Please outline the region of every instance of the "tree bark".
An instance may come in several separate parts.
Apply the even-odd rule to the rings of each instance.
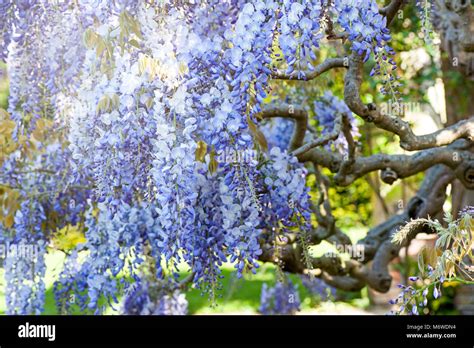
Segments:
[[[446,52],[442,51],[442,77],[445,89],[445,98],[447,118],[447,122],[446,127],[467,118],[474,114],[474,81],[465,76],[457,69],[453,66],[453,62]],[[457,217],[458,212],[467,205],[474,205],[474,190],[467,190],[457,179],[452,186],[452,213]]]

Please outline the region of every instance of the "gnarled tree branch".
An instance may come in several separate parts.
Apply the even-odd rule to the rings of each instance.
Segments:
[[[272,75],[272,78],[276,79],[293,80],[299,80],[306,81],[314,79],[318,77],[324,73],[332,69],[339,68],[347,68],[348,64],[348,58],[329,58],[320,64],[314,67],[314,70],[310,71],[305,71],[305,78],[300,78],[297,70],[292,73],[288,74],[283,71],[279,70],[275,71]]]
[[[344,100],[351,110],[367,122],[373,123],[377,127],[398,135],[400,139],[400,146],[404,149],[410,151],[425,149],[448,145],[459,139],[463,138],[470,140],[474,140],[474,116],[468,119],[459,122],[449,127],[437,131],[433,133],[419,136],[415,135],[407,122],[399,118],[384,114],[373,104],[364,105],[360,97],[360,88],[362,81],[362,58],[358,55],[354,53],[351,57],[348,71],[345,77]]]
[[[262,118],[272,118],[281,117],[293,119],[295,123],[295,127],[290,143],[290,150],[298,148],[302,146],[304,139],[308,126],[308,117],[307,112],[303,109],[290,104],[282,103],[278,105],[265,105],[261,114]]]

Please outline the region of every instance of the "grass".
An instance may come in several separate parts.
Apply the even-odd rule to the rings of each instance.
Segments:
[[[260,303],[260,294],[261,288],[264,283],[274,284],[276,280],[275,267],[265,263],[256,275],[247,275],[240,279],[236,277],[231,266],[225,266],[223,270],[224,277],[222,281],[223,288],[220,295],[215,302],[215,306],[210,306],[210,303],[205,294],[203,297],[198,289],[193,289],[187,293],[187,297],[189,304],[189,313],[195,314],[232,313],[256,314]],[[302,285],[298,276],[290,275],[291,280],[294,284],[298,284],[299,293],[302,298],[309,298],[307,291]],[[303,303],[304,308],[308,304]]]

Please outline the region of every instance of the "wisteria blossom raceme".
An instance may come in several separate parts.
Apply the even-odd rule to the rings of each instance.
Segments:
[[[44,308],[45,285],[44,278],[46,270],[45,259],[47,248],[56,231],[69,224],[76,225],[82,217],[87,190],[83,191],[67,187],[83,184],[71,178],[60,183],[51,173],[60,172],[66,175],[72,175],[67,161],[70,154],[67,148],[62,147],[55,137],[49,137],[50,143],[46,144],[40,142],[49,132],[53,124],[44,119],[39,119],[35,129],[29,138],[18,134],[19,144],[30,143],[35,147],[35,153],[31,152],[26,148],[18,147],[1,162],[1,192],[4,198],[17,197],[18,201],[13,208],[3,205],[2,213],[9,212],[0,229],[2,235],[0,239],[6,253],[5,272],[7,291],[7,305],[8,313],[15,314],[40,314]],[[62,220],[51,228],[51,222],[61,216]],[[3,120],[3,125],[9,124],[10,120]],[[10,137],[14,132],[10,129]]]
[[[14,238],[6,240],[8,247],[5,263],[5,271],[7,284],[6,289],[6,296],[7,310],[9,314],[41,314],[44,308],[45,290],[44,278],[46,269],[44,257],[46,252],[46,241],[41,230],[41,223],[44,222],[46,217],[42,207],[36,202],[25,200],[22,204],[20,208],[16,213],[14,226],[16,233]]]
[[[390,40],[389,31],[386,26],[386,18],[379,13],[379,8],[375,0],[336,0],[334,11],[338,16],[338,24],[349,34],[349,39],[352,43],[352,49],[360,55],[363,55],[365,60],[369,59],[370,55],[375,52],[384,51],[388,54],[391,54],[393,50],[385,44]]]
[[[308,189],[304,183],[306,179],[306,170],[296,159],[278,147],[274,147],[270,152],[268,162],[262,167],[261,172],[264,177],[262,186],[265,187],[268,193],[262,197],[262,203],[264,207],[263,222],[269,228],[276,226],[278,221],[285,226],[297,226],[303,230],[308,227],[310,217],[309,198]]]
[[[378,75],[382,76],[384,85],[381,89],[382,94],[387,94],[395,100],[399,100],[399,96],[400,92],[397,88],[401,85],[396,81],[397,77],[392,73],[397,67],[393,57],[395,52],[388,44],[391,39],[391,35],[387,26],[387,18],[379,13],[379,8],[375,0],[336,0],[333,10],[334,14],[337,15],[337,22],[348,35],[348,38],[352,44],[352,51],[363,57],[365,63],[372,55],[375,60],[375,64],[370,74],[371,76]]]
[[[261,292],[261,301],[259,311],[261,314],[268,315],[287,315],[294,314],[300,310],[300,299],[297,287],[293,284],[289,278],[285,278],[285,282],[277,282],[274,287],[270,287],[265,283],[263,284]]]
[[[318,300],[322,301],[326,301],[330,300],[334,297],[336,293],[336,289],[327,285],[320,279],[313,276],[313,277],[306,275],[302,275],[301,278],[302,283],[311,295],[311,296],[318,297]]]
[[[83,63],[84,51],[83,46],[71,43],[82,42],[83,29],[93,20],[90,16],[90,9],[85,6],[72,7],[65,2],[56,3],[45,1],[20,1],[9,3],[2,13],[4,17],[4,26],[5,40],[3,49],[8,52],[7,66],[11,84],[9,103],[9,111],[14,119],[25,124],[31,131],[34,127],[34,121],[40,117],[46,117],[53,107],[59,113],[65,106],[65,100],[74,90],[77,85],[79,73]],[[35,62],[32,64],[23,64],[26,62]]]
[[[439,10],[439,5],[436,1],[426,0],[417,0],[415,4],[417,8],[421,23],[421,28],[423,32],[423,37],[424,41],[428,44],[432,43],[433,34],[433,30],[435,27],[439,29],[448,37],[452,40],[459,40],[459,36],[460,34],[459,29],[454,26],[451,21],[446,19]]]
[[[305,1],[301,2],[294,0],[285,0],[282,4],[278,18],[279,42],[282,52],[288,63],[287,73],[290,74],[296,71],[298,78],[305,78],[305,72],[314,70],[313,62],[316,58],[315,49],[319,48],[319,41],[322,36],[320,22],[323,13],[322,8],[323,1]]]
[[[82,311],[87,307],[88,295],[83,293],[87,290],[87,283],[83,273],[81,273],[81,263],[79,259],[79,254],[80,248],[72,251],[71,254],[67,255],[62,269],[57,279],[54,283],[53,288],[56,303],[61,314],[71,314],[73,304],[77,305]],[[72,298],[75,301],[71,301]]]
[[[4,61],[8,54],[8,46],[11,41],[12,31],[12,27],[14,20],[14,10],[13,1],[7,0],[9,1],[2,1],[0,4],[0,37],[2,38],[2,42],[0,44],[0,60]]]

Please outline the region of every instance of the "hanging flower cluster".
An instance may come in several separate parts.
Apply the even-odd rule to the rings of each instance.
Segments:
[[[279,27],[279,44],[284,56],[287,60],[288,66],[286,73],[290,74],[296,71],[298,78],[305,78],[305,71],[314,71],[313,63],[316,59],[315,49],[319,48],[319,42],[322,37],[320,22],[322,15],[322,1],[306,1],[300,2],[296,0],[285,0],[280,8],[278,23]]]
[[[316,277],[311,277],[307,275],[302,275],[301,278],[303,285],[313,297],[317,297],[319,301],[327,301],[333,299],[336,294],[336,288],[329,286],[322,280]]]
[[[391,38],[386,25],[386,18],[379,13],[379,8],[375,0],[336,0],[335,4],[334,11],[338,16],[338,24],[349,34],[349,39],[352,43],[352,49],[360,55],[364,55],[364,61],[368,60],[371,54],[385,51],[386,54],[391,55],[394,51],[386,44]]]
[[[277,282],[274,287],[269,287],[266,283],[262,285],[261,298],[261,302],[259,310],[260,313],[266,315],[287,315],[294,314],[300,310],[300,300],[298,291],[289,278],[282,282]]]

